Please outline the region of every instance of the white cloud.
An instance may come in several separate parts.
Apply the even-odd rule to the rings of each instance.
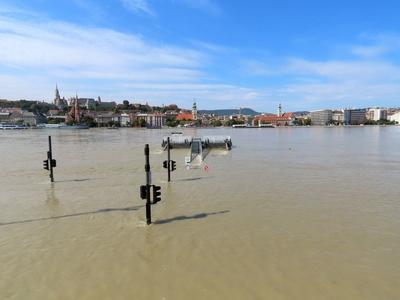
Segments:
[[[69,71],[79,68],[87,72],[101,71],[102,74],[122,72],[127,77],[129,72],[142,71],[149,69],[193,69],[207,62],[206,56],[195,50],[171,46],[154,45],[137,36],[125,34],[111,30],[100,28],[85,28],[65,23],[53,22],[40,23],[34,22],[18,21],[0,16],[0,60],[0,64],[13,67],[50,68],[64,68]]]
[[[397,38],[392,37],[389,41],[381,36],[379,40],[385,40],[385,44],[380,42],[369,46],[352,46],[351,53],[347,53],[348,59],[339,59],[314,60],[297,57],[285,58],[276,58],[279,64],[253,60],[245,60],[241,62],[242,71],[249,77],[257,76],[264,81],[279,82],[267,85],[264,89],[258,89],[264,98],[270,101],[281,101],[293,109],[310,109],[332,107],[348,107],[376,105],[381,106],[399,106],[400,100],[400,65],[393,60],[382,55],[397,48]],[[356,52],[358,57],[350,56]]]
[[[398,35],[390,34],[386,34],[372,35],[364,34],[360,36],[360,38],[362,43],[359,45],[353,45],[350,50],[355,55],[367,59],[371,59],[381,57],[392,52],[398,52],[400,49],[400,38]]]
[[[358,56],[366,58],[372,58],[380,56],[390,51],[389,50],[387,47],[380,45],[378,46],[354,46],[352,49],[352,53]]]
[[[340,107],[375,101],[375,105],[398,105],[400,98],[400,66],[394,62],[381,56],[383,52],[372,47],[384,47],[392,52],[396,44],[397,38],[380,38],[386,42],[371,44],[372,49],[362,49],[363,45],[352,47],[360,52],[358,57],[351,56],[347,59],[310,60],[299,57],[288,58],[270,57],[268,61],[244,60],[241,66],[236,68],[234,64],[224,66],[233,57],[239,61],[242,54],[235,50],[204,42],[192,41],[192,47],[180,47],[154,43],[139,35],[123,33],[105,28],[79,26],[47,19],[30,14],[28,18],[19,16],[24,13],[0,8],[0,98],[31,98],[52,100],[54,87],[57,81],[64,97],[70,97],[77,91],[81,96],[94,97],[98,95],[110,100],[145,99],[154,104],[176,103],[188,108],[195,97],[208,108],[248,106],[263,110],[268,107],[272,112],[277,102],[284,102],[288,109],[297,110],[331,106],[336,104]],[[243,74],[247,71],[249,85],[258,86],[254,83],[260,77],[266,86],[250,87],[242,86],[238,73]],[[224,73],[233,74],[229,80],[211,78],[219,74],[212,74],[207,70],[219,68]],[[225,84],[230,80],[235,80],[235,84]],[[217,61],[223,56],[222,63]]]
[[[156,14],[151,8],[147,0],[120,0],[126,9],[127,9],[135,13],[140,13],[138,14],[144,13],[151,16],[156,16]]]
[[[241,68],[247,75],[252,76],[258,76],[275,75],[278,73],[276,68],[272,67],[265,63],[251,59],[246,59],[248,60],[242,60],[241,63]]]
[[[72,96],[77,91],[81,96],[93,97],[99,95],[112,100],[133,99],[145,99],[155,103],[181,102],[184,106],[186,98],[190,102],[192,98],[207,99],[204,101],[227,101],[229,104],[219,104],[218,107],[230,106],[236,103],[243,106],[243,101],[251,101],[257,95],[254,90],[232,85],[210,83],[209,74],[205,71],[210,59],[206,52],[201,52],[198,47],[190,48],[177,47],[173,45],[156,44],[134,34],[127,34],[104,28],[86,27],[40,18],[20,19],[0,14],[0,97],[13,99],[28,98],[52,100],[55,82],[58,82],[62,95],[66,97]]]
[[[0,18],[0,41],[2,45],[0,49],[0,63],[10,65],[53,67],[55,66],[92,68],[99,67],[107,67],[111,70],[123,70],[132,67],[140,68],[144,66],[163,67],[167,66],[182,67],[195,67],[205,62],[205,56],[198,51],[170,46],[163,46],[153,45],[134,35],[129,35],[106,29],[98,28],[84,28],[64,23],[50,22],[40,24],[23,22]]]
[[[332,80],[345,82],[362,81],[367,82],[371,81],[375,82],[379,81],[391,81],[400,79],[400,70],[399,66],[393,64],[385,61],[375,61],[353,60],[345,61],[343,60],[313,61],[306,60],[304,59],[293,58],[288,60],[286,67],[285,65],[286,72],[292,73],[298,75],[305,75],[318,76]]]

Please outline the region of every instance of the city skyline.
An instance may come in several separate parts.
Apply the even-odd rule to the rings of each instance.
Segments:
[[[250,107],[258,111],[275,111],[278,104],[283,103],[287,111],[309,110],[334,107],[397,107],[400,99],[400,67],[399,62],[400,34],[396,30],[400,24],[396,14],[400,6],[392,1],[385,1],[378,6],[371,1],[347,3],[339,0],[332,4],[321,4],[316,1],[287,1],[280,4],[256,1],[251,4],[206,0],[147,1],[143,0],[95,1],[53,1],[42,0],[6,1],[0,4],[0,98],[15,99],[41,99],[51,102],[54,97],[54,88],[57,82],[61,93],[67,98],[77,93],[83,97],[101,97],[106,100],[142,100],[157,105],[175,103],[182,107],[190,107],[194,98],[206,109]]]

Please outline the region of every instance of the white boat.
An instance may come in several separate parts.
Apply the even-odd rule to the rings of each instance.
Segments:
[[[247,128],[250,126],[247,124],[233,124],[232,127],[235,128]]]
[[[0,124],[0,130],[14,130],[27,129],[27,127],[23,125],[19,125],[7,124]]]
[[[56,129],[60,128],[63,124],[44,124],[43,128],[50,129]]]
[[[261,124],[260,122],[259,127],[260,128],[275,128],[276,126],[272,124]]]
[[[89,126],[85,125],[63,125],[58,128],[60,129],[89,129]]]

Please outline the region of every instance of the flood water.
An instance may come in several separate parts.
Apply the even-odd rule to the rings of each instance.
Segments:
[[[184,167],[184,158],[190,150],[173,150],[171,158],[178,162],[170,184],[161,163],[166,157],[160,146],[162,137],[171,131],[165,130],[122,129],[118,130],[96,129],[78,131],[58,130],[0,131],[1,168],[0,172],[0,299],[209,299],[400,299],[400,127],[363,127],[358,128],[205,129],[201,130],[183,130],[188,135],[231,135],[234,147],[232,151],[212,150],[205,159],[208,170],[201,166],[188,170]],[[144,202],[139,196],[139,187],[145,181],[143,148],[145,143],[150,143],[153,183],[162,186],[162,201],[152,208],[154,225],[146,226]],[[53,136],[53,149],[57,164],[54,184],[50,184],[48,172],[42,169],[42,162],[46,157],[48,134]]]

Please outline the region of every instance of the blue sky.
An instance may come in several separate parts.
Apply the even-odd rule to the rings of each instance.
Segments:
[[[323,108],[382,106],[387,107],[400,106],[400,1],[310,1],[170,0],[0,0],[0,98],[52,100],[57,82],[62,96],[71,97],[77,92],[82,97],[101,97],[106,100],[145,102],[155,105],[174,103],[189,109],[194,98],[200,109],[250,107],[260,111],[276,111],[277,104],[282,103],[285,111],[309,110]]]

